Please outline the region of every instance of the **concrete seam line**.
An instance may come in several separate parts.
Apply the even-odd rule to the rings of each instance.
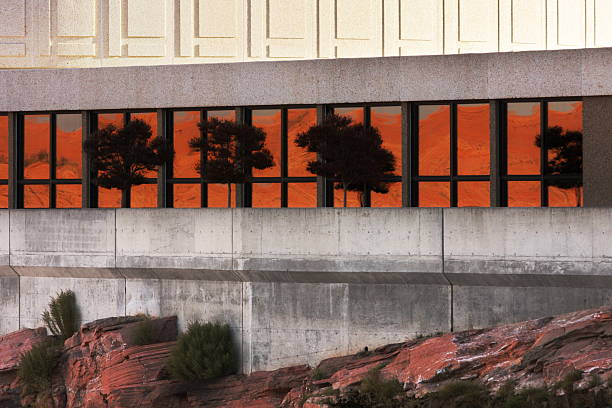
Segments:
[[[454,288],[453,284],[450,280],[446,274],[445,269],[445,227],[444,222],[446,209],[442,208],[444,209],[440,209],[441,217],[441,272],[444,278],[447,282],[449,286],[450,290],[450,299],[449,310],[450,314],[449,318],[450,331],[453,332],[454,330]]]

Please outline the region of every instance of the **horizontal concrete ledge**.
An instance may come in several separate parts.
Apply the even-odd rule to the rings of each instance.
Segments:
[[[575,97],[612,95],[612,48],[476,54],[266,62],[82,69],[28,70],[0,70],[0,111],[82,110],[277,105],[487,99],[545,97]]]

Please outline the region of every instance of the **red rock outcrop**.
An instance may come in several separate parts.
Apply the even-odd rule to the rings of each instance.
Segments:
[[[235,375],[211,381],[187,384],[170,381],[164,367],[177,333],[175,318],[154,319],[154,332],[160,342],[143,346],[133,345],[132,339],[138,323],[136,318],[116,318],[100,320],[83,326],[79,332],[65,342],[65,348],[54,384],[56,400],[61,408],[196,408],[201,407],[260,408],[285,407],[324,408],[322,395],[331,389],[344,390],[359,384],[371,369],[382,367],[380,373],[387,378],[396,378],[411,392],[420,395],[436,389],[443,384],[461,379],[478,379],[494,388],[509,380],[516,380],[519,387],[557,383],[570,370],[579,370],[587,374],[597,374],[604,380],[612,378],[612,306],[541,319],[487,329],[465,331],[385,346],[373,351],[324,360],[317,368],[317,380],[313,380],[313,370],[306,366],[289,367],[270,372],[257,372],[248,376]],[[44,328],[13,333],[0,338],[0,362],[3,368],[0,374],[0,407],[18,407],[18,384],[14,381],[19,354],[45,338]],[[7,382],[1,379],[12,372],[12,379]]]

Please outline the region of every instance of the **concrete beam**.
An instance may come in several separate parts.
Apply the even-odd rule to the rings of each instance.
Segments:
[[[479,54],[289,61],[109,68],[36,70],[0,70],[0,111],[78,110],[163,108],[200,106],[204,107],[272,105],[418,101],[552,97],[574,97],[612,95],[612,79],[609,74],[612,69],[612,48]]]

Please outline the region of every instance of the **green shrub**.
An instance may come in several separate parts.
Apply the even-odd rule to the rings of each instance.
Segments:
[[[53,335],[65,340],[73,335],[78,329],[79,315],[74,292],[70,290],[62,290],[56,297],[52,298],[48,306],[49,310],[43,311],[42,318],[47,327]]]
[[[316,381],[325,379],[329,378],[329,374],[326,371],[319,367],[316,367],[313,371],[311,378]]]
[[[58,363],[61,350],[60,344],[57,341],[49,340],[33,347],[30,351],[21,354],[20,364],[18,370],[18,377],[22,386],[22,395],[32,395],[44,393],[50,391],[52,386],[52,375],[54,370]]]
[[[230,327],[226,324],[214,323],[203,323],[196,321],[189,324],[187,331],[180,336],[170,356],[167,367],[169,372],[173,378],[183,381],[189,381],[211,379],[236,373],[237,361],[233,347]]]
[[[369,371],[365,378],[362,381],[358,390],[352,390],[335,401],[331,400],[327,403],[330,407],[343,408],[400,408],[405,406],[406,397],[403,392],[403,387],[396,379],[384,380],[380,373],[382,366],[379,366]]]
[[[461,381],[448,384],[442,388],[437,392],[430,394],[430,398],[434,401],[434,406],[438,406],[446,408],[461,408],[488,407],[490,403],[491,397],[487,388],[480,383],[468,381]]]
[[[132,339],[132,343],[135,345],[141,346],[155,343],[156,341],[154,334],[153,323],[150,316],[144,314],[142,320],[136,325]]]

